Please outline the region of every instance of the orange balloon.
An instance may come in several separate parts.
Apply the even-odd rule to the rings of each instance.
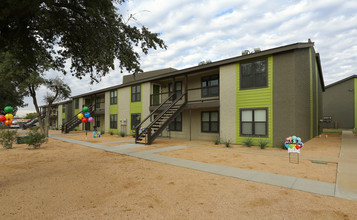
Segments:
[[[5,125],[11,126],[10,125],[12,124],[12,120],[5,120]]]

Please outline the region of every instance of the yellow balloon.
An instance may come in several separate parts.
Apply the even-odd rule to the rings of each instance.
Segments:
[[[85,116],[81,113],[80,114],[79,113],[77,117],[80,119],[81,119]]]
[[[9,120],[13,119],[13,115],[9,113],[5,115],[5,118]]]

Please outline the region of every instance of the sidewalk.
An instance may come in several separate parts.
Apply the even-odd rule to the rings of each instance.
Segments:
[[[340,157],[338,163],[336,185],[336,191],[335,196],[337,197],[354,200],[357,200],[357,137],[350,131],[343,131],[342,136],[342,141],[341,146]]]
[[[324,182],[300,178],[263,172],[253,170],[249,170],[226,166],[212,164],[171,157],[156,154],[154,153],[176,150],[186,148],[186,146],[176,146],[144,151],[138,151],[132,150],[133,148],[148,147],[145,145],[128,143],[128,144],[110,147],[104,145],[108,143],[91,143],[53,135],[51,137],[59,140],[103,150],[148,160],[162,163],[196,170],[240,179],[250,181],[278,186],[322,195],[335,196],[335,184]]]

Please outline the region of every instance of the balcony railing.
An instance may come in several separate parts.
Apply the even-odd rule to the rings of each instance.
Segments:
[[[219,87],[220,86],[216,85],[215,86],[211,86],[196,88],[192,88],[188,89],[187,100],[188,98],[188,103],[195,103],[220,100],[219,99]],[[165,93],[151,94],[150,97],[150,106],[158,106],[169,97],[172,93],[166,92]],[[184,91],[176,91],[176,97],[180,96]]]

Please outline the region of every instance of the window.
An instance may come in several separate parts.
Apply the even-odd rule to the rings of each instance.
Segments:
[[[110,91],[110,105],[114,105],[117,104],[117,90],[114,90]]]
[[[219,76],[218,74],[216,75],[212,75],[207,77],[203,77],[201,80],[201,88],[202,86],[201,95],[203,97],[210,97],[219,96]]]
[[[175,85],[176,94],[176,98],[182,95],[182,82],[180,81],[178,82],[176,82]],[[173,92],[173,86],[172,86],[173,84],[171,83],[170,82],[168,86],[169,90],[169,96],[171,96]]]
[[[111,114],[110,117],[110,128],[113,129],[117,129],[117,114]]]
[[[79,99],[75,99],[75,109],[79,109]]]
[[[245,109],[240,111],[240,123],[241,121],[240,128],[240,132],[242,136],[267,136],[267,109]]]
[[[65,123],[65,119],[62,119],[62,125],[66,124]]]
[[[99,116],[95,116],[95,125],[97,128],[100,127],[100,117]]]
[[[101,103],[101,99],[102,98],[98,97],[96,99],[96,108],[100,108]],[[116,98],[115,100],[117,100]]]
[[[202,112],[201,115],[201,131],[204,132],[212,132],[216,133],[219,132],[219,116],[218,111],[212,111],[208,112]]]
[[[260,60],[247,63],[242,63],[240,66],[240,73],[241,71],[240,78],[240,88],[242,89],[253,88],[257,88],[266,87],[267,85],[267,61],[265,58],[264,60]]]
[[[135,85],[137,86],[132,86],[131,89],[131,102],[137,102],[141,101],[141,86],[139,85]]]
[[[169,130],[172,131],[182,131],[182,113],[180,113],[169,125]]]
[[[63,103],[62,108],[62,113],[65,113],[65,105]]]
[[[140,125],[141,119],[141,114],[139,113],[134,113],[136,114],[131,114],[131,130],[135,130],[136,127],[139,123]]]

